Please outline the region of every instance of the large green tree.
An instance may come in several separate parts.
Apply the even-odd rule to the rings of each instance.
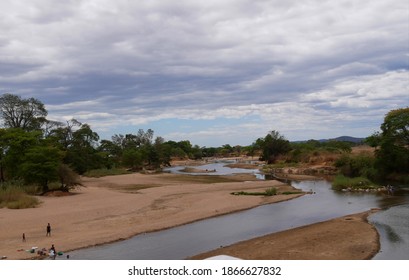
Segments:
[[[394,174],[409,174],[409,107],[390,111],[385,117],[381,127],[381,133],[376,133],[369,138],[370,142],[371,143],[378,146],[376,154],[377,160],[377,166],[382,176],[387,178]]]
[[[72,133],[72,137],[67,148],[66,156],[64,160],[67,165],[71,166],[77,173],[82,174],[93,169],[97,169],[103,166],[103,160],[101,155],[96,149],[99,139],[99,135],[91,129],[91,127],[87,124],[81,124],[80,128]]]
[[[262,157],[261,159],[265,161],[269,164],[274,163],[279,155],[287,154],[291,149],[290,142],[283,136],[278,132],[273,130],[264,137],[257,140],[255,145],[260,147],[262,151]]]
[[[3,125],[8,128],[20,128],[26,131],[31,131],[40,129],[41,127],[46,121],[47,112],[43,103],[37,99],[33,98],[25,99],[19,96],[7,93],[0,96],[0,115],[3,121]]]
[[[19,172],[20,176],[24,179],[26,183],[34,183],[40,185],[42,188],[43,194],[49,190],[49,182],[57,180],[59,177],[59,167],[61,164],[61,153],[56,147],[43,146],[35,146],[29,149],[25,154],[23,158],[24,160],[19,168]]]
[[[10,128],[6,129],[0,129],[0,140],[1,166],[2,180],[4,181],[6,177],[11,178],[15,178],[19,176],[21,165],[25,159],[25,154],[33,147],[40,145],[41,137],[41,132],[38,131],[30,132],[25,131],[20,128]]]

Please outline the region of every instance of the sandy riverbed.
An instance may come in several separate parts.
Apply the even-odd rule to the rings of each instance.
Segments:
[[[31,247],[50,248],[53,243],[58,251],[67,251],[128,238],[139,233],[159,230],[215,216],[255,207],[259,205],[291,199],[301,194],[285,195],[279,195],[270,197],[252,196],[232,196],[230,192],[243,191],[263,191],[271,187],[276,187],[279,192],[293,190],[292,187],[277,181],[258,181],[248,175],[237,175],[234,182],[223,182],[213,183],[205,182],[196,176],[186,176],[171,174],[156,174],[152,175],[136,174],[110,176],[102,178],[84,178],[83,182],[86,187],[76,190],[73,195],[61,197],[40,197],[41,204],[38,208],[15,210],[0,208],[0,256],[5,256],[9,259],[29,259],[36,256],[25,251]],[[51,237],[46,237],[46,226],[49,222],[52,227]],[[26,239],[26,243],[21,239],[24,232]]]

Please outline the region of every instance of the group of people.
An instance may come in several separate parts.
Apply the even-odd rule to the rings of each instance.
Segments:
[[[40,256],[47,256],[47,254],[50,258],[55,260],[58,253],[57,252],[55,248],[54,244],[52,244],[51,248],[50,248],[47,253],[47,249],[45,248],[42,249],[37,251],[37,254]]]
[[[54,244],[53,243],[51,247],[48,251],[48,255],[53,259],[56,259],[56,257],[58,254],[55,248]],[[46,237],[51,237],[51,226],[49,222],[46,227]],[[37,253],[37,254],[41,256],[45,256],[47,255],[47,251],[44,247],[42,250],[38,250]],[[24,232],[22,235],[22,241],[25,242],[26,242],[26,236]]]

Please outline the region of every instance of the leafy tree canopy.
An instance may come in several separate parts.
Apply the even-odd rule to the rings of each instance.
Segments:
[[[45,108],[43,103],[37,99],[33,98],[24,99],[19,96],[7,93],[8,94],[3,94],[0,98],[0,111],[1,117],[3,121],[4,126],[10,128],[20,128],[26,131],[31,131],[40,129],[41,127],[46,121],[47,112]]]

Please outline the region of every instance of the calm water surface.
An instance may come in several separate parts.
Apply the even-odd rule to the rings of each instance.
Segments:
[[[409,204],[404,204],[398,206],[392,207],[384,211],[379,212],[369,217],[369,221],[376,227],[380,235],[381,250],[373,259],[388,260],[409,260]]]
[[[399,204],[404,204],[378,213],[371,220],[380,232],[382,244],[393,238],[395,246],[382,245],[382,252],[375,258],[408,259],[408,250],[402,249],[402,244],[409,244],[409,237],[407,219],[403,222],[409,211],[409,199],[407,195],[399,196],[393,196],[370,194],[343,193],[333,191],[329,183],[325,181],[305,181],[301,182],[291,182],[294,187],[314,193],[293,200],[262,206],[236,213],[208,219],[162,231],[138,235],[128,240],[117,242],[110,244],[69,252],[72,259],[121,259],[144,260],[167,259],[182,259],[223,246],[271,233],[318,222],[346,215],[365,211],[377,207],[383,208]],[[220,167],[224,165],[219,163],[215,165],[201,166],[200,169],[216,169],[221,173],[230,174]],[[230,173],[238,173],[236,169],[230,169]]]

